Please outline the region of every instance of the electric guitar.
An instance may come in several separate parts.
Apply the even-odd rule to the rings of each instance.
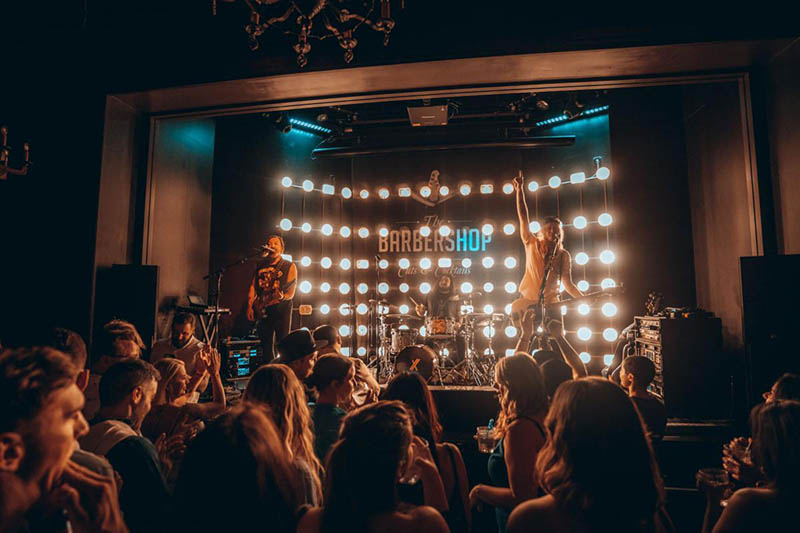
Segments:
[[[266,309],[281,302],[286,291],[296,284],[297,280],[296,278],[281,287],[279,279],[273,282],[272,290],[268,293],[264,293],[256,298],[253,302],[252,307],[257,321],[266,315]]]
[[[577,306],[583,303],[591,303],[604,296],[613,296],[624,292],[624,287],[622,285],[590,293],[579,297],[547,304],[540,306],[537,301],[524,298],[520,298],[512,302],[511,317],[515,323],[522,319],[527,311],[531,310],[536,313],[536,321],[543,323],[546,317],[551,316],[561,316],[560,309],[565,306],[568,308]],[[543,310],[545,316],[540,316]]]

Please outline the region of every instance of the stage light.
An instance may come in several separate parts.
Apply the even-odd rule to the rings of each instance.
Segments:
[[[480,187],[480,193],[483,194],[489,194],[493,193],[493,185],[491,184],[481,184]]]
[[[411,195],[411,189],[408,187],[400,187],[398,193],[399,197],[410,197]]]
[[[430,227],[426,225],[422,225],[419,229],[419,232],[421,236],[426,237],[430,236],[431,232],[431,231]]]
[[[617,340],[618,336],[619,336],[617,330],[609,327],[610,328],[606,328],[603,332],[603,337],[606,341],[611,342]]]
[[[504,310],[505,314],[510,316],[512,312],[512,304],[510,303],[505,305]]]
[[[468,196],[471,192],[471,185],[467,183],[466,183],[459,185],[459,193],[463,196]]]
[[[559,188],[562,182],[561,178],[558,176],[552,176],[548,181],[548,185],[552,188],[554,189]]]
[[[490,304],[486,304],[483,308],[483,312],[486,314],[490,314],[493,313],[494,309],[494,307]]]
[[[529,224],[529,231],[532,233],[536,233],[540,231],[541,230],[541,226],[539,222],[537,221],[531,221]]]
[[[407,269],[410,267],[410,263],[409,259],[405,258],[401,258],[398,262],[398,266],[402,269]]]
[[[483,286],[483,291],[486,293],[492,293],[494,289],[494,285],[490,282],[486,282]]]
[[[358,259],[356,262],[356,268],[359,269],[368,269],[369,267],[369,261],[366,259]]]
[[[323,282],[320,286],[320,291],[323,293],[327,293],[331,290],[331,286],[330,283],[327,282]]]
[[[427,198],[431,196],[432,192],[430,187],[426,185],[420,188],[420,194],[423,198]]]
[[[343,356],[348,357],[350,356],[350,348],[348,347],[341,347],[340,351]]]
[[[428,270],[432,267],[432,262],[430,258],[425,257],[425,258],[420,259],[419,266],[424,270]]]
[[[309,293],[312,289],[312,284],[308,281],[304,281],[300,283],[298,287],[301,292],[304,293]]]
[[[349,294],[351,289],[350,285],[347,283],[345,283],[344,282],[340,284],[338,288],[339,292],[343,295]]]
[[[440,196],[444,197],[449,195],[450,193],[449,187],[445,185],[443,185],[439,188],[439,192]]]
[[[510,357],[514,355],[515,354],[515,350],[513,348],[509,348],[505,350],[505,355],[506,357]]]
[[[349,238],[351,235],[351,229],[347,226],[342,226],[339,232],[341,237],[344,238]]]
[[[494,260],[493,258],[489,256],[485,256],[481,261],[484,268],[488,269],[494,266]]]
[[[323,184],[321,189],[323,194],[327,195],[331,195],[335,194],[335,189],[333,185],[327,184]]]
[[[577,336],[580,340],[587,341],[591,338],[592,333],[590,329],[584,326],[577,329]]]
[[[359,336],[363,336],[367,335],[368,331],[368,330],[367,326],[362,324],[357,327],[357,333]]]
[[[584,172],[578,172],[570,175],[570,182],[573,184],[577,184],[584,183],[586,179],[586,176]]]
[[[515,268],[517,265],[517,260],[515,257],[509,256],[504,259],[504,264],[506,268],[511,269]]]
[[[585,280],[580,280],[576,285],[580,291],[585,292],[589,290],[590,286],[589,282]]]
[[[516,292],[517,291],[517,287],[516,283],[508,281],[504,286],[505,290],[508,294],[512,294]]]
[[[528,184],[528,190],[531,192],[535,192],[538,190],[539,186],[539,184],[535,181],[530,181]]]
[[[313,191],[314,187],[314,185],[312,181],[307,179],[303,181],[302,186],[302,187],[305,192],[309,192]]]
[[[430,283],[426,282],[424,282],[420,284],[419,289],[420,293],[428,295],[427,294],[431,292],[431,287]]]
[[[409,285],[406,283],[401,283],[398,287],[401,293],[407,293],[409,290]]]
[[[610,354],[604,354],[603,359],[604,365],[607,367],[611,365],[613,363],[614,359],[614,354],[612,353],[608,353]]]
[[[285,218],[280,221],[280,222],[279,226],[281,230],[286,231],[291,230],[292,228],[292,223],[290,219],[286,218]]]
[[[365,315],[368,311],[368,306],[364,303],[359,303],[356,308],[356,312],[360,315]]]
[[[586,228],[588,223],[587,219],[583,216],[576,216],[573,220],[573,226],[577,229],[581,229],[581,230]]]
[[[379,235],[379,236],[384,238],[388,236],[389,232],[388,228],[384,227],[380,227],[378,231]]]
[[[366,347],[362,346],[357,349],[357,355],[362,357],[366,355],[367,353],[367,351]]]
[[[615,256],[613,252],[609,250],[604,250],[600,255],[600,259],[602,263],[607,264],[612,264],[615,260]]]
[[[472,260],[469,258],[463,258],[461,262],[463,268],[470,268],[472,264]]]
[[[350,326],[346,325],[343,325],[339,327],[339,335],[343,337],[347,337],[350,336],[350,332],[351,332]]]
[[[291,177],[287,176],[283,177],[281,181],[281,185],[286,188],[291,187],[293,183]]]
[[[401,304],[398,309],[401,314],[408,314],[409,312],[409,306],[406,304]]]
[[[613,220],[611,215],[607,213],[603,213],[598,217],[597,221],[601,226],[605,227],[609,226],[612,222]]]
[[[591,355],[587,352],[581,352],[579,355],[580,360],[585,364],[589,364],[591,361]]]
[[[439,228],[439,232],[441,236],[446,237],[447,237],[452,233],[452,229],[447,225],[441,225]]]
[[[505,333],[508,338],[512,338],[516,337],[517,333],[517,328],[513,326],[507,326],[505,329]]]
[[[488,348],[487,347],[484,351],[484,355],[489,356],[494,355],[494,353],[492,349]]]
[[[324,257],[320,260],[320,264],[323,269],[329,269],[332,265],[332,261],[330,257]]]
[[[388,260],[384,259],[381,259],[378,264],[380,269],[385,270],[389,267],[389,263]]]
[[[558,291],[559,293],[564,292],[565,288],[562,281],[560,279],[558,282]]]
[[[503,228],[503,231],[505,235],[513,235],[516,229],[515,225],[511,223],[506,223]]]
[[[446,257],[442,257],[438,259],[437,263],[438,267],[443,268],[450,268],[452,265],[452,261],[450,258]]]
[[[332,235],[333,231],[333,227],[329,224],[328,225],[327,223],[322,225],[321,230],[322,234],[326,236],[328,236]]]
[[[341,190],[341,194],[344,199],[350,199],[352,196],[352,190],[348,187],[343,187]]]
[[[617,309],[616,305],[610,302],[606,302],[608,303],[603,304],[601,308],[601,312],[607,317],[614,317],[617,313]]]
[[[567,314],[568,311],[567,306],[561,306],[560,311],[562,316],[568,315]]]
[[[611,278],[604,278],[601,282],[601,288],[605,290],[611,288],[616,287],[616,282]]]
[[[320,313],[324,315],[325,315],[329,314],[330,310],[330,306],[327,304],[322,304],[319,308]]]
[[[310,223],[309,223],[306,222],[301,225],[301,231],[303,231],[305,233],[310,233],[310,232],[312,228]]]
[[[590,306],[585,303],[583,303],[578,305],[577,310],[579,314],[584,315],[584,316],[589,314],[590,310]]]
[[[481,228],[482,233],[487,236],[489,236],[493,234],[494,228],[492,224],[486,223]]]
[[[303,256],[300,261],[301,266],[305,267],[309,267],[310,266],[312,262],[310,257],[306,256]]]
[[[465,282],[461,284],[460,290],[462,294],[471,294],[473,290],[473,285],[469,282]]]
[[[349,258],[343,258],[342,260],[341,258],[339,265],[342,270],[350,270],[351,266],[352,266],[351,261]]]
[[[589,260],[589,256],[584,252],[580,252],[576,254],[575,259],[576,264],[580,265],[584,265],[588,263]]]
[[[610,170],[606,167],[599,167],[596,173],[596,177],[601,180],[605,180],[609,178],[610,176]]]
[[[441,353],[440,353],[443,357],[447,357],[449,356],[449,352],[448,348],[444,347],[446,348],[442,348]]]
[[[365,283],[359,283],[357,287],[357,292],[362,295],[367,293],[369,289],[368,285]]]
[[[362,227],[358,229],[358,236],[363,239],[368,237],[369,235],[369,229],[365,227]]]
[[[492,338],[495,336],[496,332],[495,328],[492,325],[484,327],[483,332],[484,336],[488,338]]]
[[[369,198],[369,191],[366,189],[362,189],[361,191],[360,189],[359,195],[361,199],[365,199]]]
[[[382,199],[388,199],[390,195],[390,191],[387,188],[383,187],[385,188],[380,188],[378,191],[378,196]]]
[[[380,294],[387,294],[389,291],[389,284],[385,282],[382,282],[378,284],[378,288],[377,289]]]

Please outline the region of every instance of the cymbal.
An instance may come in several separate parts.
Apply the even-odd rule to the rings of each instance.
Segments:
[[[422,318],[415,315],[396,313],[390,313],[392,314],[387,314],[383,315],[384,318],[391,319],[405,319],[422,320]]]

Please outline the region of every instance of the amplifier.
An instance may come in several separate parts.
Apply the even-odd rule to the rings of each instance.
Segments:
[[[221,355],[223,358],[224,367],[227,371],[227,378],[234,379],[249,378],[261,365],[263,360],[261,344],[259,340],[255,339],[244,339],[242,340],[230,339],[221,344]]]

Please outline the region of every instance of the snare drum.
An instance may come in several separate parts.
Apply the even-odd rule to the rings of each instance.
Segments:
[[[456,325],[456,321],[454,318],[446,317],[428,317],[425,324],[426,330],[426,335],[455,335],[457,329]]]
[[[413,345],[419,335],[419,330],[415,328],[404,329],[392,328],[391,333],[391,351],[396,354],[398,353],[408,346]]]

